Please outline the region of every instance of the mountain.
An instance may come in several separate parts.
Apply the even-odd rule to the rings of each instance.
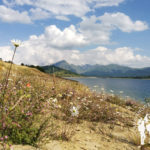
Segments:
[[[61,76],[66,77],[71,77],[78,76],[82,76],[78,74],[65,69],[63,69],[59,67],[57,67],[53,65],[48,65],[50,66],[41,66],[41,67],[45,72],[50,74],[54,73],[56,76],[60,76],[61,78]]]
[[[58,62],[52,65],[66,70],[68,70],[72,72],[86,76],[106,77],[150,77],[150,67],[144,68],[132,68],[125,66],[118,65],[114,64],[106,65],[97,65],[99,64],[93,65],[88,64],[84,65],[78,65],[70,64],[66,61],[65,60]]]
[[[85,68],[84,67],[78,66],[71,64],[70,65],[67,61],[64,60],[60,61],[52,65],[66,70],[68,70],[75,73],[81,74],[83,70],[81,70]]]

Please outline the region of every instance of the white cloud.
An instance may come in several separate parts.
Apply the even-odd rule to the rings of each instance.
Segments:
[[[96,17],[96,16],[87,17],[83,17],[83,19],[81,23],[79,24],[80,26],[79,31],[87,38],[85,39],[91,43],[106,44],[110,43],[110,38],[113,30],[119,29],[120,30],[124,32],[142,31],[143,31],[149,28],[148,27],[147,23],[138,20],[134,22],[134,21],[131,20],[131,18],[123,13],[118,12],[116,13],[105,13],[104,15]]]
[[[84,17],[82,23],[81,21],[79,30],[86,38],[86,39],[89,43],[93,43],[108,44],[110,40],[111,30],[111,29],[106,26],[99,21],[99,22],[96,21],[100,20],[95,16],[91,16],[90,18]]]
[[[43,38],[47,41],[47,45],[49,45],[57,48],[64,49],[71,49],[75,47],[79,47],[83,46],[88,43],[84,40],[84,36],[82,34],[78,33],[74,25],[69,26],[71,27],[66,28],[62,31],[59,29],[54,25],[50,26],[45,29],[45,33]]]
[[[32,20],[37,20],[46,19],[50,17],[51,16],[50,13],[39,8],[33,9],[32,7],[30,10]]]
[[[22,46],[18,48],[15,59],[16,64],[17,63],[21,63],[21,62],[33,64],[47,64],[52,63],[55,61],[62,60],[65,55],[71,58],[71,49],[78,47],[84,46],[86,43],[82,34],[78,33],[75,27],[75,26],[72,25],[67,28],[66,28],[63,30],[61,30],[54,25],[52,25],[45,28],[45,32],[42,34],[38,36],[34,35],[30,36],[30,38],[26,41],[23,42]],[[7,60],[10,58],[11,58],[12,53],[10,53],[11,49],[10,47],[6,47],[7,51],[6,52],[4,55],[4,49],[5,47],[0,47],[0,57]],[[75,58],[75,54],[73,57]]]
[[[5,5],[12,6],[16,4],[19,5],[26,5],[24,4],[28,5],[32,5],[34,1],[32,0],[2,0]]]
[[[68,55],[64,57],[67,61],[71,63],[80,65],[85,64],[99,64],[103,65],[112,64],[117,64],[122,65],[139,68],[142,67],[149,67],[150,65],[150,57],[144,56],[138,54],[134,54],[133,49],[132,49],[128,47],[123,47],[112,50],[113,49],[108,49],[105,47],[97,47],[96,49],[90,50],[83,52],[78,51],[78,53],[77,53],[73,51],[70,52],[69,57]]]
[[[83,18],[83,20],[80,24],[78,30],[74,25],[70,25],[70,26],[62,30],[57,27],[53,25],[46,27],[44,33],[38,36],[36,35],[31,35],[27,41],[24,41],[22,46],[18,48],[16,54],[15,58],[15,62],[19,64],[21,63],[39,65],[44,65],[51,64],[58,61],[65,59],[70,63],[79,64],[105,64],[103,65],[110,64],[116,64],[125,65],[133,67],[143,67],[150,66],[150,57],[140,55],[134,53],[134,49],[127,47],[123,47],[112,50],[105,47],[98,47],[95,49],[83,51],[77,49],[94,43],[100,43],[100,45],[103,43],[108,43],[110,39],[111,32],[117,28],[120,29],[120,25],[113,23],[110,26],[107,21],[103,18],[106,15],[98,17],[93,16],[89,18]],[[0,58],[3,58],[5,60],[10,60],[12,53],[12,48],[8,46],[3,46],[5,47],[0,47]],[[134,23],[131,19],[130,21]],[[138,53],[138,51],[135,52]]]
[[[47,11],[53,15],[51,16],[62,16],[73,15],[78,17],[82,17],[86,15],[86,13],[87,13],[94,10],[96,7],[117,6],[125,0],[3,0],[3,3],[6,5],[11,6],[18,5],[22,6],[25,5],[29,5],[34,8],[37,9],[41,9]],[[39,17],[40,19],[40,16]]]
[[[4,22],[10,22],[8,23],[15,22],[23,23],[27,24],[32,22],[29,16],[28,17],[28,12],[24,11],[25,12],[21,12],[11,9],[12,8],[8,8],[2,5],[0,5],[0,20],[2,20]]]
[[[5,60],[11,60],[13,53],[13,51],[12,51],[10,46],[4,46],[0,47],[0,58],[3,58]]]
[[[113,6],[117,6],[121,3],[125,1],[123,0],[94,0],[97,2],[95,6],[96,7],[100,7]]]
[[[88,64],[99,64],[103,65],[112,64],[116,64],[139,68],[142,67],[149,67],[150,65],[150,57],[144,56],[138,54],[134,54],[134,50],[132,48],[128,47],[123,47],[112,50],[105,47],[97,47],[97,48],[82,52],[78,50],[62,50],[45,45],[47,44],[42,44],[38,41],[36,42],[37,43],[33,42],[33,39],[39,38],[37,37],[32,36],[29,40],[24,42],[23,46],[19,47],[17,50],[15,58],[15,63],[21,64],[20,63],[39,65],[46,65],[51,64],[64,59],[71,63],[79,65]],[[5,60],[11,60],[12,54],[12,52],[11,47],[7,46],[3,47],[0,47],[0,58],[2,58]]]
[[[9,22],[31,23],[32,21],[37,20],[52,18],[53,17],[57,19],[65,21],[69,21],[69,20],[68,16],[73,15],[84,19],[83,20],[81,24],[82,32],[83,30],[84,34],[89,36],[91,33],[91,39],[93,39],[93,35],[101,35],[103,36],[98,36],[97,40],[100,42],[108,43],[111,34],[112,33],[108,32],[114,28],[118,28],[122,31],[124,32],[141,31],[148,29],[148,25],[144,22],[138,20],[134,22],[130,18],[130,17],[124,14],[119,12],[117,13],[105,13],[103,16],[99,17],[95,17],[87,18],[85,17],[87,13],[93,11],[96,7],[117,6],[121,3],[125,1],[123,0],[2,0],[5,5],[11,6],[11,8],[1,5],[0,8],[0,17],[2,21]],[[24,5],[29,5],[30,7],[27,11],[27,8],[24,12],[20,12],[17,10],[13,10],[13,6],[17,5],[22,6],[22,10]],[[84,28],[90,25],[97,28],[95,28],[93,33],[89,30],[83,29]],[[102,23],[97,23],[97,21],[99,21]],[[86,23],[90,23],[87,26]],[[96,29],[98,29],[98,32],[96,32]]]
[[[143,22],[139,20],[135,21],[135,22],[131,20],[129,16],[128,16],[123,13],[118,12],[116,13],[105,13],[103,16],[99,17],[99,21],[100,19],[102,23],[103,24],[109,28],[119,28],[121,31],[126,32],[139,31],[143,31],[147,29],[148,29],[148,27],[147,23]]]
[[[69,21],[70,19],[65,16],[56,16],[56,19],[65,21]]]

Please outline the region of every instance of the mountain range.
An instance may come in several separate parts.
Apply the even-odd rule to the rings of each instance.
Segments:
[[[150,67],[144,68],[131,68],[126,66],[116,65],[118,64],[101,65],[97,64],[93,65],[87,64],[83,65],[79,65],[69,64],[67,61],[63,60],[49,66],[42,66],[43,69],[47,72],[48,68],[50,68],[52,66],[58,67],[59,69],[63,69],[71,72],[68,73],[70,73],[79,74],[85,76],[105,77],[140,77],[150,77]]]

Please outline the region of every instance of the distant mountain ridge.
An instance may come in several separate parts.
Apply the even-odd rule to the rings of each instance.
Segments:
[[[92,65],[88,64],[84,65],[79,65],[69,64],[67,61],[63,60],[52,65],[66,70],[68,70],[72,72],[86,76],[104,77],[150,77],[150,67],[144,68],[131,68],[126,66],[116,65],[118,64],[101,65],[95,64],[97,65]]]

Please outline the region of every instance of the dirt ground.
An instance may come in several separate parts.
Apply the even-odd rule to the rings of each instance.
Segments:
[[[29,146],[23,146],[19,145],[13,146],[13,150],[60,150],[137,150],[139,149],[140,150],[140,147],[135,145],[132,140],[131,137],[134,128],[130,128],[124,127],[118,125],[113,126],[112,124],[98,123],[94,123],[83,121],[85,122],[83,122],[79,124],[74,127],[74,134],[70,140],[71,141],[51,140],[45,144],[43,144],[40,148],[36,148]]]

